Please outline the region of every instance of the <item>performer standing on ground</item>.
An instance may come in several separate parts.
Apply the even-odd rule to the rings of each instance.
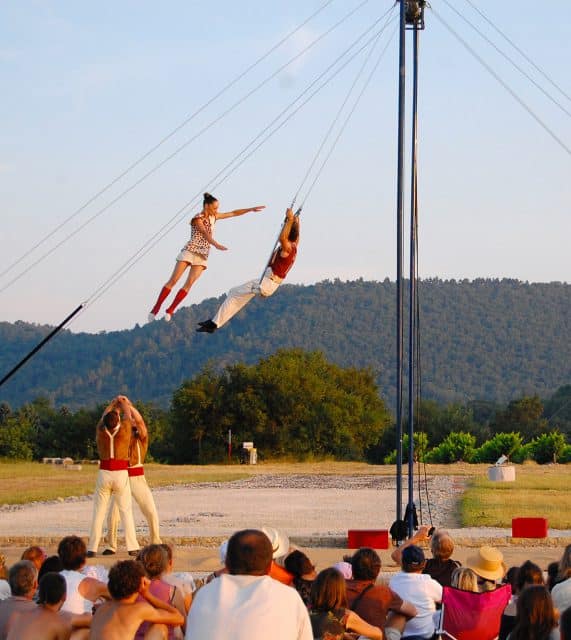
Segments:
[[[265,298],[273,295],[283,281],[296,260],[300,229],[299,216],[295,216],[292,209],[288,208],[286,212],[286,220],[279,237],[279,248],[263,275],[261,282],[253,280],[230,290],[226,298],[213,318],[199,323],[198,332],[212,333],[225,324],[258,294]]]
[[[162,544],[159,529],[159,519],[154,500],[144,474],[143,462],[146,456],[149,444],[148,430],[143,418],[137,409],[130,403],[131,418],[134,424],[131,436],[128,475],[132,497],[135,501],[148,522],[150,543],[155,544]],[[102,555],[112,555],[116,553],[117,547],[117,532],[119,520],[119,509],[116,501],[113,496],[107,522],[107,545]]]
[[[165,313],[165,320],[170,321],[173,314],[179,304],[183,300],[194,283],[206,268],[211,244],[218,250],[224,251],[228,248],[215,241],[213,234],[214,226],[217,220],[240,216],[250,212],[258,212],[263,210],[266,206],[259,206],[235,210],[225,213],[218,213],[219,201],[209,193],[204,193],[202,211],[191,219],[191,239],[182,249],[177,258],[175,267],[170,278],[163,287],[154,306],[148,316],[149,321],[155,320],[160,308],[183,273],[190,267],[186,282],[176,295],[173,301]]]
[[[136,555],[139,548],[136,536],[132,510],[132,504],[128,473],[129,449],[133,425],[131,417],[131,404],[126,396],[117,396],[106,408],[96,428],[96,441],[100,464],[94,496],[93,516],[89,534],[88,557],[95,557],[102,534],[103,524],[110,499],[114,495],[125,531],[126,546],[130,555]]]

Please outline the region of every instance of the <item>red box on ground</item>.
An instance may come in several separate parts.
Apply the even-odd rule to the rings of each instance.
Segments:
[[[348,548],[353,549],[364,547],[368,547],[376,549],[389,549],[389,534],[388,530],[348,530]]]
[[[546,538],[548,535],[548,522],[546,518],[521,517],[512,519],[512,537],[529,538]]]

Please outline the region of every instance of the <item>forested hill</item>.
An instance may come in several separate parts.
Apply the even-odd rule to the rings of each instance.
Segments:
[[[330,361],[341,366],[371,367],[375,371],[384,399],[394,405],[395,313],[395,282],[354,282],[328,281],[310,286],[283,285],[273,298],[252,301],[233,321],[213,335],[195,333],[196,322],[212,316],[220,300],[211,299],[177,312],[170,325],[162,321],[129,330],[92,335],[62,332],[0,389],[0,399],[16,407],[40,395],[70,407],[91,406],[121,392],[133,398],[167,405],[175,388],[210,363],[216,368],[238,362],[253,363],[283,347],[323,351]],[[444,281],[432,278],[420,284],[421,314],[422,395],[446,402],[482,399],[505,401],[528,394],[547,395],[561,385],[571,383],[571,285],[559,283],[531,284],[510,280]],[[0,324],[0,375],[4,374],[52,328],[18,322]]]

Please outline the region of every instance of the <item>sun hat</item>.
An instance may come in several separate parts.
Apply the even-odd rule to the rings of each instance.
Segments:
[[[477,555],[471,556],[466,560],[466,566],[470,568],[479,576],[487,580],[495,581],[500,579],[505,575],[507,568],[503,560],[503,554],[495,548],[490,546],[481,546]]]
[[[290,548],[289,538],[282,532],[272,527],[263,526],[261,530],[269,539],[271,543],[273,552],[273,559],[279,558],[287,554]]]
[[[418,566],[422,565],[425,561],[425,556],[423,550],[419,547],[415,545],[409,545],[403,549],[402,554],[402,564],[410,566]]]

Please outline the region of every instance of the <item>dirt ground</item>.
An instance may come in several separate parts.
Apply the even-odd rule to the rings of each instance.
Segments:
[[[238,529],[268,525],[284,531],[295,545],[305,550],[319,568],[327,567],[352,551],[346,549],[348,529],[388,529],[395,518],[395,478],[374,476],[283,476],[270,474],[229,483],[206,483],[162,488],[153,491],[161,521],[162,538],[175,545],[175,570],[200,574],[219,568],[217,546]],[[452,476],[429,477],[430,512],[434,525],[449,529],[457,544],[454,556],[462,562],[482,544],[493,544],[502,550],[507,566],[518,565],[531,558],[545,569],[550,562],[558,560],[565,545],[571,542],[571,531],[551,531],[545,540],[514,540],[507,529],[460,529],[456,518],[457,502],[463,491],[465,479]],[[59,539],[68,534],[86,535],[91,518],[92,498],[71,498],[63,500],[0,509],[0,551],[6,555],[9,564],[18,559],[26,546],[35,543],[43,545],[50,554],[55,552]],[[146,523],[136,507],[135,518],[141,544],[145,543]],[[97,558],[90,562],[109,566],[117,559],[127,557],[122,550],[115,556]],[[397,570],[390,559],[390,550],[380,550],[386,572]],[[426,500],[423,506],[423,522],[429,522]]]

